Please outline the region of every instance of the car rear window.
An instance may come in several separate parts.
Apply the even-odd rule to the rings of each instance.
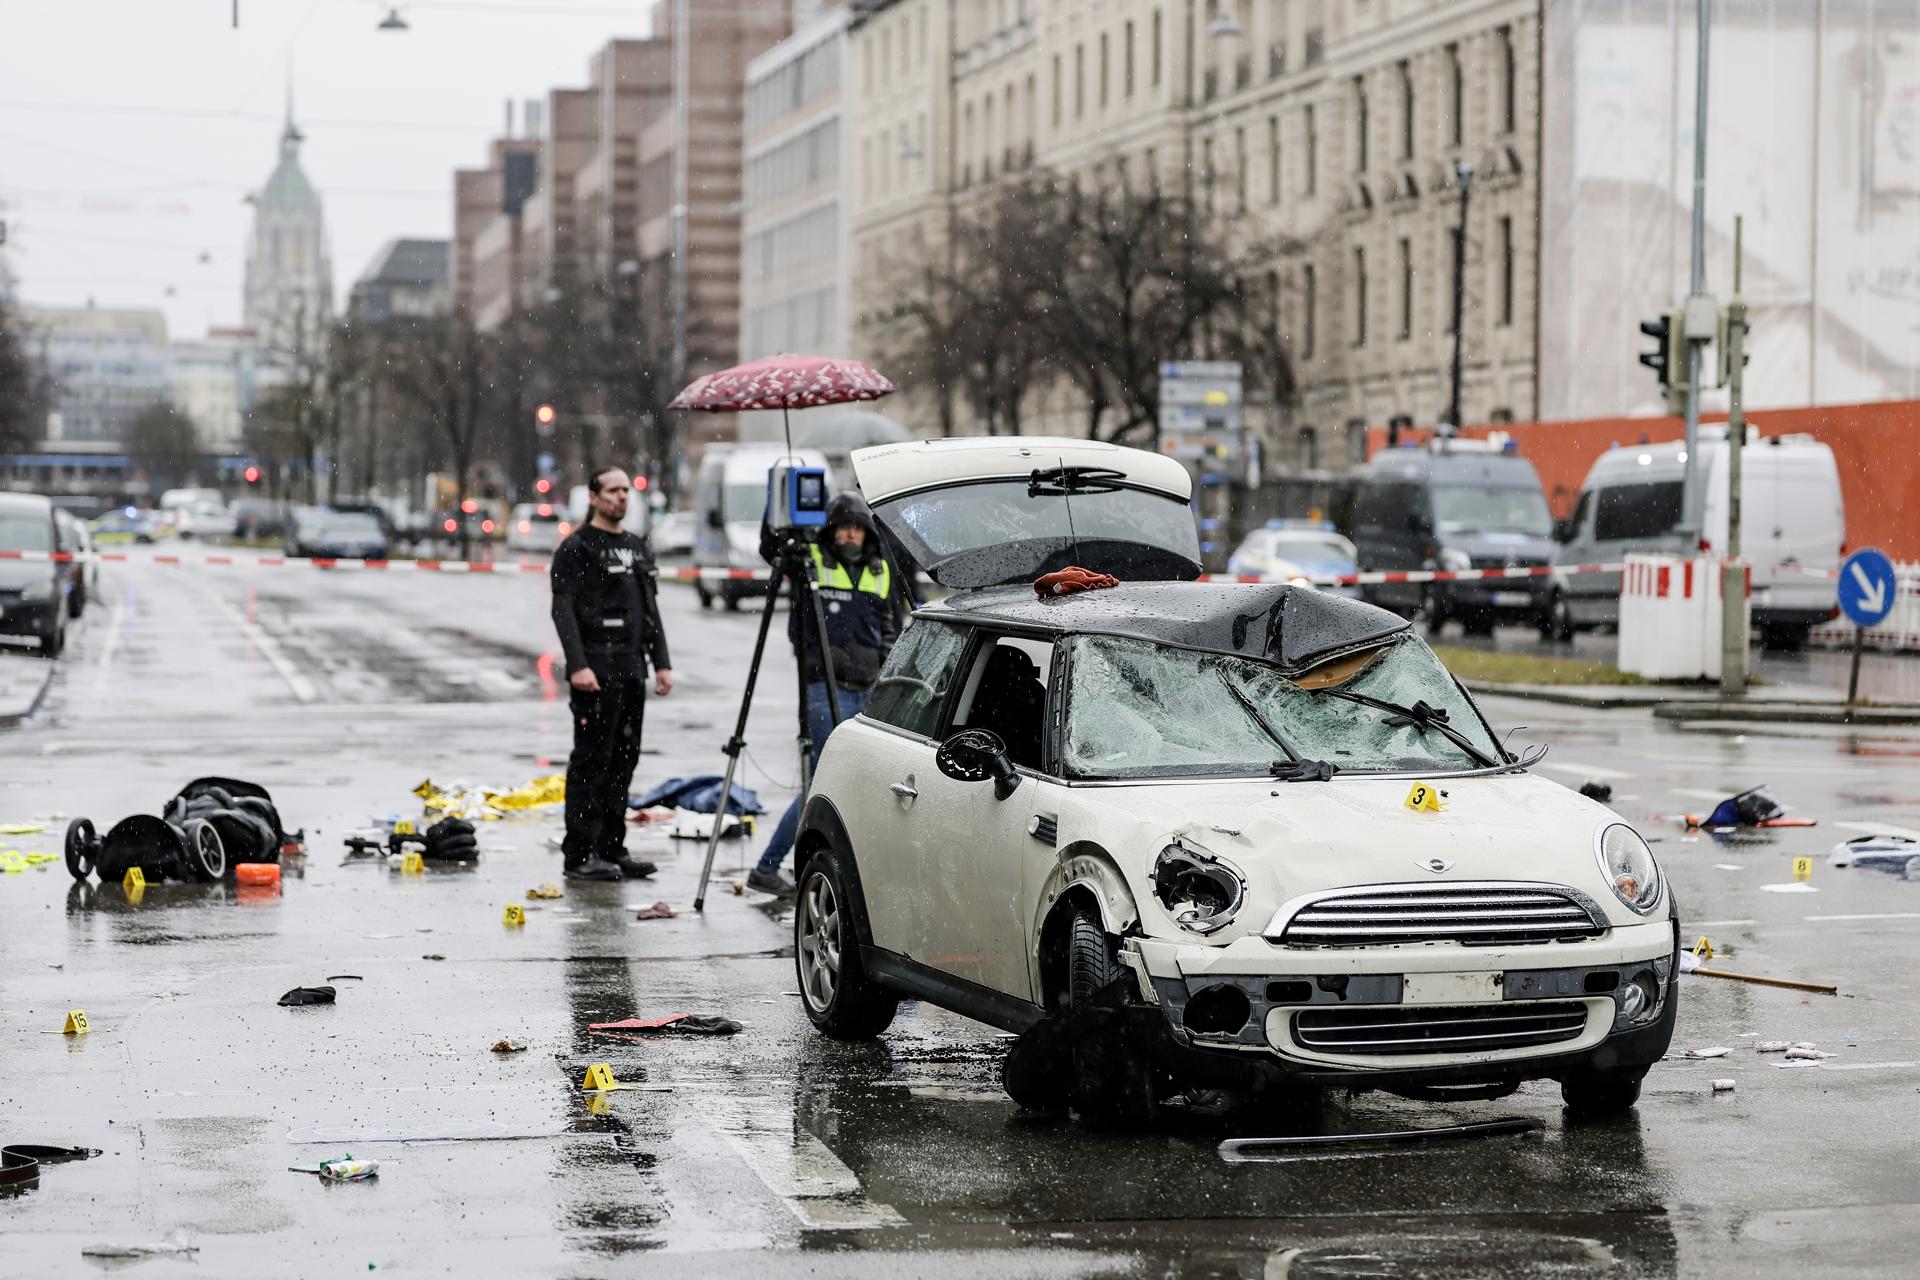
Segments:
[[[876,683],[863,713],[868,717],[930,739],[938,733],[940,715],[966,646],[967,633],[959,627],[918,618],[902,634]]]

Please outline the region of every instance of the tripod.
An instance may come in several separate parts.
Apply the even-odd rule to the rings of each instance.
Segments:
[[[773,568],[734,732],[723,749],[729,760],[693,905],[696,912],[702,912],[724,820],[732,799],[731,788],[746,741],[745,737],[752,698],[782,583],[792,582],[791,609],[807,611],[815,630],[827,692],[832,723],[839,724],[839,691],[834,673],[825,619],[812,585],[806,539],[796,531],[783,532],[779,546],[772,560]],[[807,679],[804,659],[795,663],[798,692],[798,740],[801,794],[810,790],[812,764],[812,746],[807,711]]]

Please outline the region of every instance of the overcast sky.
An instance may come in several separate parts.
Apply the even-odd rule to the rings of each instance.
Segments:
[[[232,0],[0,0],[0,214],[9,224],[3,254],[27,303],[164,308],[174,337],[198,337],[211,325],[239,324],[248,210],[242,197],[265,181],[274,166],[289,75],[305,140],[303,166],[323,198],[333,257],[336,306],[385,241],[397,236],[447,237],[451,227],[451,172],[481,163],[487,142],[503,128],[506,99],[542,98],[550,87],[585,84],[589,55],[611,36],[646,36],[649,4],[596,0],[426,0],[398,5],[410,31],[376,30],[389,6],[369,0],[239,0],[240,27],[232,27]]]

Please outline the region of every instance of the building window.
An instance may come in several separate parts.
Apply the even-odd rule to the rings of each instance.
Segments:
[[[1499,303],[1499,325],[1508,327],[1513,323],[1515,292],[1515,246],[1513,232],[1513,219],[1504,215],[1498,219],[1498,244],[1501,267]]]
[[[1062,79],[1062,58],[1057,54],[1052,58],[1051,105],[1052,126],[1056,131],[1060,128],[1062,121],[1062,104],[1063,100]]]
[[[1354,105],[1355,135],[1355,172],[1364,172],[1368,167],[1369,102],[1363,76],[1354,76],[1351,81]]]
[[[1302,359],[1311,359],[1315,352],[1317,329],[1317,272],[1313,263],[1303,264],[1301,280],[1302,310],[1302,330],[1299,348]]]
[[[1355,321],[1353,345],[1357,348],[1366,347],[1368,332],[1368,279],[1365,249],[1356,247],[1353,251]]]
[[[1156,150],[1152,147],[1148,147],[1144,153],[1144,164],[1147,175],[1149,189],[1156,194],[1160,191],[1160,184]]]
[[[1282,164],[1280,122],[1278,115],[1268,119],[1269,203],[1277,205],[1282,199]]]
[[[1135,92],[1135,23],[1130,20],[1124,24],[1123,47],[1123,94],[1130,99]]]
[[[1103,111],[1109,104],[1109,36],[1103,32],[1099,38],[1099,62],[1098,105]]]
[[[1500,48],[1503,102],[1503,132],[1513,133],[1517,126],[1517,95],[1518,83],[1516,53],[1512,28],[1508,26],[1501,26],[1497,32]]]
[[[1401,160],[1412,160],[1415,148],[1415,89],[1409,60],[1402,60],[1398,65],[1402,114]]]
[[[982,173],[982,181],[990,181],[993,173],[993,157],[995,144],[994,101],[990,91],[984,98],[982,104],[982,131],[981,135]]]
[[[1085,90],[1085,46],[1076,44],[1074,51],[1075,56],[1074,69],[1074,95],[1075,119],[1080,120],[1084,117]]]
[[[1235,131],[1235,152],[1236,212],[1243,213],[1248,209],[1248,155],[1245,127],[1237,127]]]
[[[1162,80],[1163,19],[1161,11],[1156,9],[1152,16],[1151,51],[1151,83],[1156,90],[1160,85]]]
[[[1209,137],[1202,140],[1202,173],[1204,204],[1207,215],[1211,215],[1216,211],[1215,194],[1215,183],[1216,177],[1213,139]]]
[[[1025,81],[1025,109],[1024,114],[1025,136],[1028,158],[1031,159],[1037,140],[1037,74],[1030,72]]]
[[[883,28],[881,35],[880,72],[883,83],[891,80],[892,48],[892,30],[890,26]]]
[[[1302,425],[1298,430],[1300,455],[1303,467],[1307,470],[1317,470],[1320,465],[1319,435],[1317,427],[1313,425]]]
[[[1410,239],[1402,236],[1398,241],[1398,251],[1400,275],[1400,288],[1399,339],[1403,341],[1410,339],[1412,331],[1414,306],[1414,270]]]
[[[1448,44],[1446,48],[1450,89],[1450,141],[1454,147],[1463,145],[1465,100],[1464,71],[1458,44]]]
[[[1303,107],[1305,146],[1303,191],[1309,198],[1317,193],[1317,132],[1316,113],[1313,104]]]

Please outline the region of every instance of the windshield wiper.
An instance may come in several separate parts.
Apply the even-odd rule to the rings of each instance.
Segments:
[[[1054,468],[1033,470],[1030,474],[1028,497],[1110,493],[1119,491],[1127,473],[1116,469],[1087,466],[1062,466]]]
[[[1228,691],[1262,731],[1288,755],[1288,759],[1272,763],[1269,775],[1279,781],[1328,781],[1337,771],[1337,766],[1323,760],[1310,760],[1299,756],[1267,718],[1252,697],[1239,687],[1225,671],[1217,667],[1214,671]]]
[[[1411,707],[1343,689],[1331,688],[1313,691],[1319,694],[1343,699],[1389,713],[1385,723],[1394,727],[1411,726],[1423,734],[1429,730],[1437,730],[1482,766],[1495,767],[1498,763],[1479,748],[1463,733],[1448,722],[1446,711],[1419,700]]]

